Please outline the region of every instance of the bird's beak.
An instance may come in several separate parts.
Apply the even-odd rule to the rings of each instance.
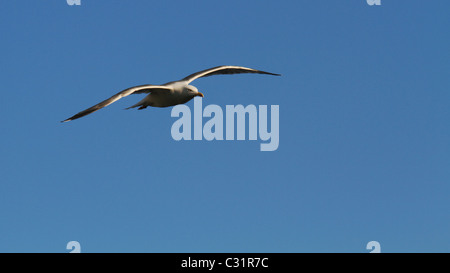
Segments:
[[[195,95],[197,96],[201,96],[203,98],[204,97],[203,93],[199,92]]]

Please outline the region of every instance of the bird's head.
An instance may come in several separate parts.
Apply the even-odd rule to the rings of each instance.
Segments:
[[[197,88],[195,86],[189,85],[186,87],[186,91],[194,97],[197,96],[204,97],[203,93],[199,92]]]

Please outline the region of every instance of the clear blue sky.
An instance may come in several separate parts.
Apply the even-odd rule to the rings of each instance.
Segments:
[[[82,0],[82,6],[68,6],[65,0],[39,1],[2,1],[0,11],[0,64],[2,97],[0,101],[0,252],[66,252],[67,241],[80,241],[82,252],[366,252],[367,241],[380,241],[382,252],[450,252],[450,33],[450,1],[400,1],[382,0],[382,6],[368,6],[365,0],[337,1],[143,1]],[[223,64],[244,66],[283,74],[279,77],[259,75],[215,76],[193,82],[205,95],[202,105],[280,105],[280,146],[276,152],[259,152],[260,141],[173,141],[170,131],[175,118],[170,117],[171,109],[122,110],[141,99],[142,95],[129,96],[89,116],[63,125],[60,121],[128,87],[143,84],[159,84],[180,79],[196,71]]]

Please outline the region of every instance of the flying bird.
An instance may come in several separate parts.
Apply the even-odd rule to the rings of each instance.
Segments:
[[[167,107],[185,103],[197,96],[204,97],[203,93],[199,92],[195,86],[190,85],[191,82],[199,78],[206,77],[214,75],[250,73],[264,74],[278,76],[282,75],[239,66],[218,66],[216,67],[200,71],[190,75],[178,81],[169,82],[162,85],[142,85],[133,87],[126,89],[103,101],[87,109],[82,111],[67,119],[60,122],[66,122],[83,117],[109,105],[122,98],[132,94],[136,94],[149,93],[146,97],[131,107],[125,108],[127,109],[139,107],[138,110],[144,109],[149,106],[158,107]]]

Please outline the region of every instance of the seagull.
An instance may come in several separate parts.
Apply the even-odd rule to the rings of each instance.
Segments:
[[[84,110],[61,122],[66,122],[77,119],[92,113],[113,103],[122,98],[132,94],[150,93],[145,98],[130,107],[126,108],[127,109],[139,107],[138,110],[142,110],[149,106],[156,107],[167,107],[185,103],[197,96],[204,97],[203,93],[199,92],[195,86],[190,85],[191,82],[199,78],[206,77],[214,75],[250,73],[264,74],[278,76],[282,75],[239,66],[219,66],[200,71],[190,75],[178,81],[169,82],[162,85],[140,85],[126,89],[103,101],[85,110]]]

